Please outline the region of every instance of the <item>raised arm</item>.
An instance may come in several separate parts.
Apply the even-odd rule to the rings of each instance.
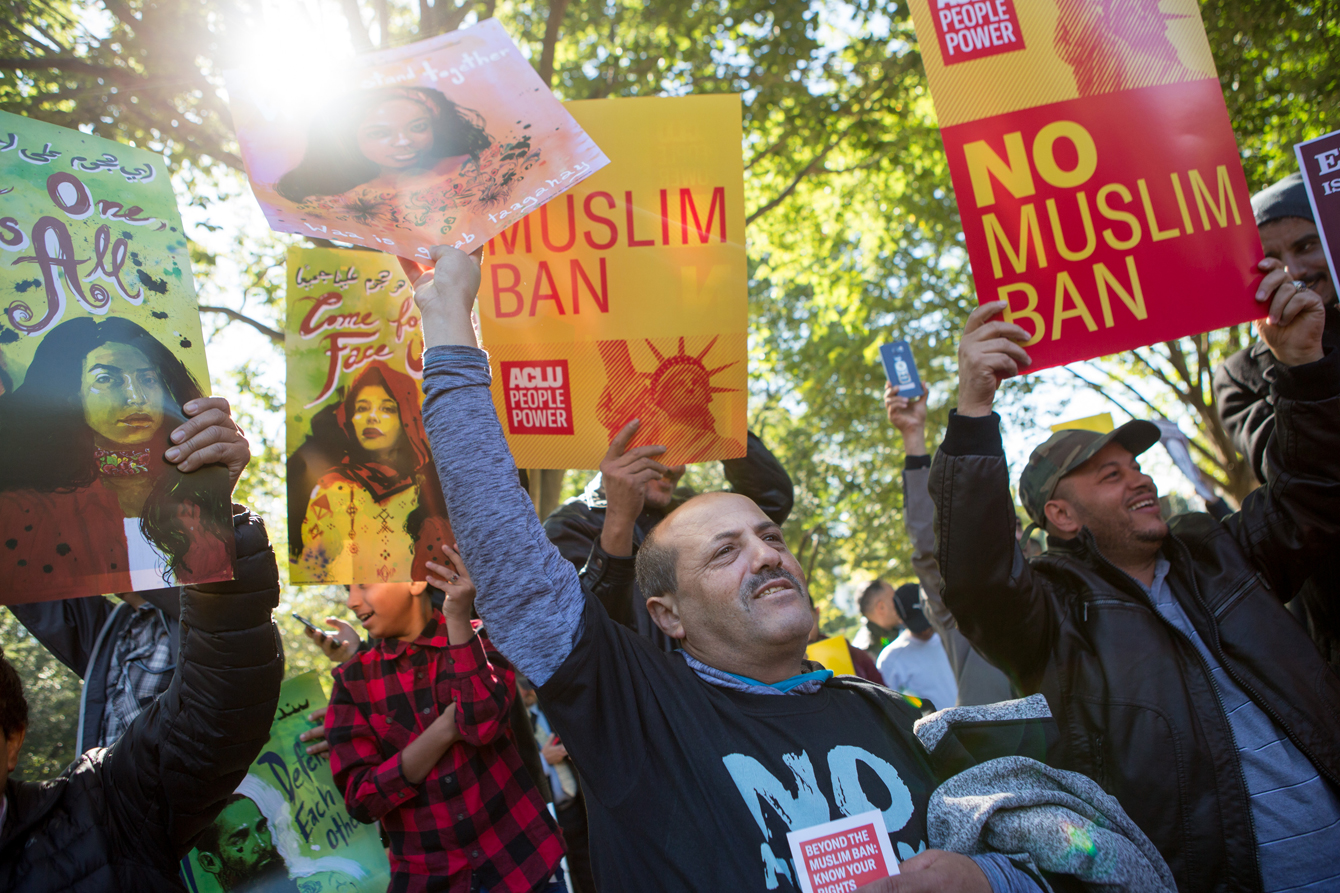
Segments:
[[[1268,577],[1282,600],[1287,600],[1315,569],[1315,560],[1333,550],[1338,540],[1334,506],[1340,503],[1340,367],[1340,354],[1323,352],[1324,309],[1321,298],[1308,288],[1298,289],[1288,282],[1275,287],[1268,317],[1257,325],[1274,363],[1275,421],[1265,449],[1264,462],[1267,483],[1244,499],[1241,511],[1226,518],[1225,524]],[[1269,287],[1273,273],[1268,273],[1262,288]]]
[[[1020,345],[1029,338],[1021,327],[992,318],[1006,307],[1003,301],[980,306],[970,316],[959,346],[959,407],[950,417],[946,435],[931,466],[930,491],[935,504],[936,557],[943,579],[942,598],[961,630],[976,647],[1027,692],[1041,669],[1060,620],[1044,582],[1034,577],[1015,540],[1015,517],[998,417],[991,409],[1000,380],[1015,375],[1031,361]]]
[[[584,598],[576,569],[548,540],[527,494],[521,488],[491,399],[489,357],[479,348],[470,313],[480,283],[479,260],[444,246],[433,249],[434,269],[417,277],[414,296],[422,314],[425,350],[423,415],[459,549],[478,591],[476,608],[497,648],[537,685],[543,684],[567,657],[580,633]],[[444,576],[448,569],[438,563],[436,573]]]
[[[128,830],[121,843],[133,854],[167,854],[176,860],[188,852],[197,834],[212,822],[268,740],[285,665],[279,635],[270,615],[280,596],[276,561],[261,518],[244,510],[233,516],[236,548],[234,581],[186,587],[182,592],[181,647],[178,665],[169,689],[137,717],[100,766],[112,827]]]
[[[923,602],[927,616],[939,631],[955,628],[954,618],[945,606],[941,597],[941,576],[935,556],[934,507],[929,491],[930,459],[925,433],[926,423],[926,405],[924,397],[911,399],[898,396],[897,388],[886,383],[884,401],[889,421],[902,437],[904,449],[903,492],[903,516],[905,529],[912,546],[911,560],[923,593]]]

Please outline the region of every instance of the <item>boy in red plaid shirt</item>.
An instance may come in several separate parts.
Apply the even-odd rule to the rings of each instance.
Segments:
[[[440,612],[432,607],[424,582],[351,587],[348,605],[377,644],[333,670],[334,688],[325,721],[332,770],[352,816],[367,824],[380,819],[389,837],[393,893],[551,893],[566,889],[556,874],[564,849],[558,830],[516,750],[507,719],[515,691],[513,667],[478,631],[478,621],[471,620],[475,591],[458,554],[448,548],[447,557],[455,569]]]

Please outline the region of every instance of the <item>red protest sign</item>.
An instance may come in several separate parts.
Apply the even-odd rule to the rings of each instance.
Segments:
[[[895,875],[899,873],[882,814],[878,810],[788,833],[787,838],[796,868],[796,876],[803,893],[849,893],[868,883]]]
[[[1295,150],[1327,260],[1332,282],[1336,282],[1336,252],[1340,247],[1340,131],[1335,131],[1322,137],[1297,144]]]
[[[1192,16],[1179,16],[1177,27],[1148,27],[1162,14],[1141,12],[1142,3],[1102,17],[1088,15],[1083,4],[960,2],[953,0],[912,0],[911,6],[950,168],[979,302],[1007,301],[1005,317],[1031,333],[1027,346],[1034,371],[1249,321],[1262,315],[1253,298],[1262,251],[1234,138],[1203,26]],[[950,32],[974,35],[950,41]]]

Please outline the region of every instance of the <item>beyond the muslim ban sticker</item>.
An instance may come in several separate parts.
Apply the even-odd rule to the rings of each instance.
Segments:
[[[899,874],[899,869],[881,811],[871,811],[787,833],[787,840],[793,857],[798,881],[803,893],[847,893],[874,881]]]

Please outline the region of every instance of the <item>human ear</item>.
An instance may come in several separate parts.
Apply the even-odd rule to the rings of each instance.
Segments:
[[[686,637],[677,607],[673,599],[662,596],[647,598],[646,605],[649,614],[654,623],[668,636],[678,640]]]
[[[7,752],[8,756],[7,763],[7,771],[12,774],[16,769],[19,756],[26,734],[26,728],[21,728],[17,732],[6,735]]]
[[[425,592],[428,585],[426,581],[417,581],[410,583],[409,593],[413,596],[420,596]]]
[[[1078,533],[1082,526],[1073,507],[1066,499],[1054,499],[1044,504],[1044,514],[1050,528],[1054,530],[1062,537],[1068,538]]]
[[[221,868],[221,864],[213,852],[202,850],[197,850],[197,860],[201,868],[208,873],[213,874],[217,874]]]

